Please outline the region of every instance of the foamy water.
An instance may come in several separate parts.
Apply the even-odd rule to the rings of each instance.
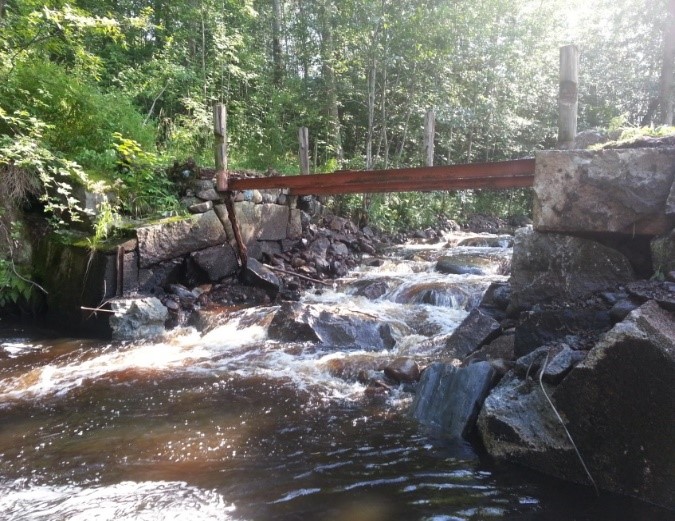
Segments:
[[[235,515],[236,507],[227,503],[222,496],[216,492],[197,488],[181,482],[122,482],[114,485],[93,487],[29,485],[22,483],[5,483],[3,487],[4,492],[0,497],[0,511],[5,519],[19,519],[24,516],[36,521],[53,521],[57,520],[80,521],[221,521],[232,521],[238,519]]]

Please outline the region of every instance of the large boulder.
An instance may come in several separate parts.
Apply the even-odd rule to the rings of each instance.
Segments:
[[[225,243],[227,239],[225,231],[221,222],[214,211],[210,210],[205,213],[195,215],[182,219],[168,219],[136,230],[138,242],[139,264],[142,269],[166,260],[173,259],[194,251]]]
[[[450,364],[434,363],[426,369],[417,388],[412,407],[412,416],[422,424],[437,430],[444,436],[451,439],[466,438],[473,430],[481,406],[490,388],[495,373],[489,362],[477,362],[461,369]]]
[[[675,510],[675,452],[672,447],[675,436],[675,394],[671,391],[675,377],[675,316],[651,301],[644,304],[603,336],[583,361],[571,370],[559,385],[542,384],[564,421],[575,443],[570,441],[541,388],[535,371],[531,371],[527,380],[513,372],[506,376],[486,399],[478,421],[480,433],[488,452],[496,458],[513,461],[552,475],[580,483],[589,483],[589,479],[580,462],[575,449],[576,445],[595,482],[602,489],[636,497]]]
[[[620,253],[591,240],[556,234],[539,233],[528,227],[519,229],[516,233],[512,264],[512,274],[510,280],[512,289],[511,308],[516,310],[529,308],[537,303],[555,302],[582,299],[598,291],[611,289],[634,280],[634,273],[628,260]]]
[[[152,297],[147,298],[115,299],[110,301],[110,307],[114,313],[109,320],[112,331],[112,337],[116,340],[134,340],[145,339],[160,336],[165,332],[165,323],[169,316],[168,310],[159,299]]]
[[[263,289],[269,295],[270,299],[274,300],[278,294],[280,289],[280,281],[273,271],[255,259],[249,258],[247,262],[246,268],[243,274],[243,282],[254,287]]]
[[[675,216],[669,196],[672,192],[675,179],[675,148],[635,149],[591,151],[544,151],[537,153],[534,186],[534,226],[536,230],[565,233],[600,233],[609,232],[627,235],[658,235],[668,232],[672,227]]]

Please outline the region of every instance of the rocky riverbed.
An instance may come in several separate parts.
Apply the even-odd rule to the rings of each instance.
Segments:
[[[402,358],[373,362],[368,357],[331,362],[331,372],[361,381],[379,395],[404,384],[415,396],[411,414],[443,437],[468,439],[484,447],[496,459],[514,462],[560,478],[638,498],[675,509],[671,487],[675,463],[670,455],[675,432],[671,384],[675,379],[675,281],[639,279],[629,259],[616,250],[591,240],[536,232],[527,226],[516,233],[513,260],[483,254],[464,256],[452,253],[437,259],[435,269],[439,274],[510,275],[510,280],[493,283],[475,303],[467,303],[468,315],[430,359]],[[168,325],[190,322],[206,330],[223,321],[221,310],[289,300],[274,315],[269,325],[269,336],[283,342],[309,341],[379,350],[392,347],[392,332],[365,314],[336,316],[293,304],[309,287],[319,293],[358,265],[377,266],[386,261],[385,252],[406,237],[387,237],[338,217],[324,216],[313,219],[303,218],[303,235],[287,252],[263,253],[261,262],[252,260],[245,276],[191,288],[176,284],[165,287],[160,300],[168,311]],[[474,234],[451,239],[452,244],[504,248],[514,244],[511,234]],[[388,291],[386,280],[357,287],[357,293],[375,300]],[[439,230],[414,232],[407,236],[428,244],[448,239]],[[422,302],[436,302],[438,294],[431,290],[417,294]]]

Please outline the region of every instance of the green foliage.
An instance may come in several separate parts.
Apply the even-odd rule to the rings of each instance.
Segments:
[[[20,224],[15,221],[11,221],[4,215],[0,212],[0,309],[12,303],[17,303],[22,299],[28,301],[31,295],[33,285],[26,276],[26,274],[21,274],[15,265],[14,253],[22,240]]]
[[[144,151],[138,142],[124,137],[118,133],[114,133],[115,143],[114,147],[117,154],[117,167],[121,181],[118,185],[120,205],[123,211],[135,217],[144,217],[158,214],[169,215],[178,212],[180,208],[180,204],[175,193],[175,188],[162,169],[158,168],[159,162],[156,154]]]
[[[42,145],[42,134],[47,126],[39,120],[24,113],[17,113],[12,116],[8,115],[0,107],[0,122],[9,127],[14,135],[0,135],[0,172],[4,186],[25,186],[25,189],[14,189],[4,194],[13,204],[21,204],[23,199],[29,194],[37,195],[55,227],[63,226],[70,222],[81,222],[85,212],[73,194],[74,186],[84,186],[91,189],[97,189],[77,163],[59,157]]]
[[[12,261],[0,258],[0,308],[7,306],[8,304],[17,303],[20,299],[29,300],[32,292],[32,285],[24,277],[19,275],[16,271]]]
[[[657,138],[675,135],[675,127],[671,126],[663,125],[656,127],[638,127],[622,128],[619,141],[629,141],[644,137],[652,137]]]
[[[531,155],[533,151],[553,146],[556,140],[558,52],[560,45],[575,42],[582,49],[579,128],[639,125],[647,118],[659,90],[663,37],[668,20],[663,1],[631,0],[513,0],[398,2],[390,0],[318,0],[259,2],[248,0],[153,1],[80,0],[10,1],[0,24],[0,105],[7,113],[40,122],[39,136],[24,130],[17,133],[6,118],[0,122],[5,171],[12,171],[13,192],[31,194],[46,192],[61,197],[56,212],[67,213],[72,192],[62,183],[80,177],[80,169],[119,188],[122,211],[135,215],[175,210],[177,203],[167,180],[159,172],[162,162],[191,157],[204,165],[212,164],[211,105],[218,100],[227,104],[231,167],[297,173],[297,129],[308,126],[313,170],[328,172],[348,166],[356,169],[416,166],[421,162],[421,131],[425,111],[432,106],[436,112],[436,164],[490,161]],[[456,215],[475,210],[503,214],[527,209],[526,196],[467,192],[454,194],[372,196],[336,198],[335,206],[356,214],[370,211],[371,219],[390,227],[431,225],[441,214]],[[275,33],[283,52],[274,53]],[[284,15],[275,18],[274,2]],[[15,166],[25,159],[28,169]],[[611,120],[624,115],[621,125]]]
[[[624,146],[633,142],[636,142],[645,137],[657,138],[675,135],[675,127],[664,125],[656,127],[627,127],[619,125],[614,128],[614,134],[619,134],[618,139],[604,143],[597,144],[590,147],[591,150],[595,150],[610,149],[619,146]],[[619,118],[615,123],[618,124],[625,122],[624,118]]]
[[[94,233],[90,240],[90,242],[92,249],[110,237],[114,232],[117,225],[121,222],[122,218],[119,212],[119,208],[117,204],[113,204],[107,200],[98,205],[96,220],[94,224]]]
[[[347,215],[357,221],[365,219],[373,225],[384,231],[393,232],[434,227],[446,219],[465,221],[471,214],[478,213],[495,216],[505,219],[515,216],[531,215],[531,192],[526,189],[515,189],[506,191],[470,190],[451,192],[438,191],[422,193],[417,192],[384,194],[336,196],[331,201],[331,207],[333,211],[342,215]]]
[[[119,132],[147,146],[153,146],[155,133],[153,129],[143,125],[143,119],[128,99],[114,92],[104,94],[84,80],[74,81],[72,77],[61,65],[41,60],[17,64],[8,83],[0,87],[3,108],[9,113],[19,111],[47,123],[41,130],[40,136],[45,147],[59,152],[62,156],[79,163],[85,168],[109,175],[114,167],[114,158],[108,154],[114,143],[113,132]]]

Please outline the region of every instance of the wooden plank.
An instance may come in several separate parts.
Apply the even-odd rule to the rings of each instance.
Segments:
[[[229,180],[229,190],[236,190],[289,188],[294,195],[319,195],[347,193],[397,192],[439,190],[451,190],[477,188],[512,188],[532,185],[534,172],[534,158],[499,162],[469,164],[371,171],[341,171],[330,174],[315,174],[303,176],[283,176]]]

